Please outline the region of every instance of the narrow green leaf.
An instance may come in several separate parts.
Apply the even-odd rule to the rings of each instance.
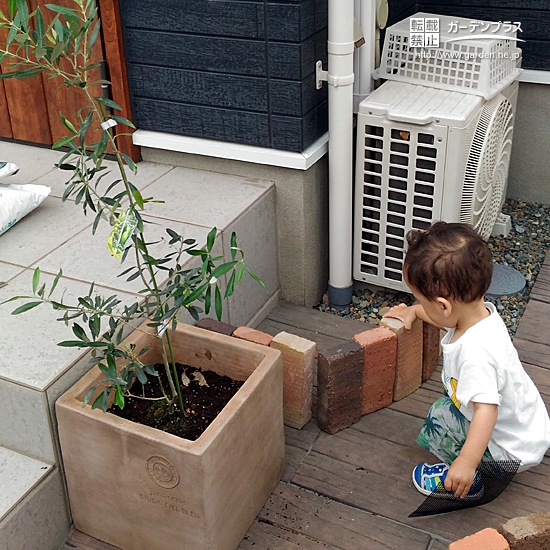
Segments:
[[[52,11],[69,17],[78,19],[78,15],[75,10],[72,9],[67,7],[53,4],[46,4],[46,8],[47,8]]]
[[[242,278],[244,274],[245,266],[243,262],[239,263],[237,270],[237,275],[236,280],[237,284],[240,284],[242,280]]]
[[[60,278],[61,278],[63,273],[62,270],[63,269],[60,269],[53,282],[48,295],[48,299],[49,299],[56,287]]]
[[[234,266],[238,263],[235,261],[231,261],[233,262],[229,262],[222,264],[215,268],[211,275],[214,277],[219,278],[234,268]]]
[[[88,52],[91,52],[94,45],[98,38],[101,26],[101,21],[98,19],[90,36],[88,47]]]
[[[134,124],[131,121],[124,117],[116,115],[109,115],[109,118],[111,118],[122,124],[123,124],[131,128],[136,128]]]
[[[123,392],[120,386],[117,385],[115,389],[114,403],[121,409],[123,409],[125,404],[125,400]]]
[[[215,297],[215,307],[216,315],[218,320],[221,320],[222,314],[222,298],[219,286],[217,285],[216,284]]]
[[[38,266],[34,271],[33,275],[32,286],[33,290],[33,294],[37,294],[36,293],[38,287],[40,276],[40,270]]]
[[[232,260],[235,260],[237,249],[237,240],[236,233],[232,232],[230,240],[231,252],[231,256]]]
[[[54,47],[51,53],[51,57],[50,58],[52,63],[53,63],[59,58],[65,47],[65,43],[62,39],[61,41],[57,42]]]
[[[36,10],[35,25],[37,37],[37,45],[41,47],[45,46],[44,45],[44,41],[45,27],[43,16],[39,6],[38,6]]]
[[[74,323],[72,327],[72,330],[76,337],[80,339],[83,342],[88,342],[89,340],[84,330],[81,326],[76,323]]]
[[[90,400],[93,396],[95,392],[97,386],[93,385],[90,389],[86,394],[83,402],[83,406],[85,406],[88,404]]]
[[[72,136],[67,136],[63,138],[54,144],[53,143],[52,149],[57,149],[61,147],[66,145],[74,140],[76,136],[74,135]]]
[[[214,227],[209,233],[207,237],[207,244],[206,249],[209,254],[212,250],[215,240],[217,232],[217,228]]]
[[[124,160],[124,161],[133,172],[135,174],[137,174],[137,166],[133,160],[127,155],[124,153],[120,152],[120,154]]]
[[[248,273],[262,288],[266,289],[266,287],[262,280],[251,271],[250,269],[246,268]]]
[[[204,299],[205,309],[205,313],[208,314],[210,310],[211,304],[211,290],[212,286],[211,285],[207,288]]]
[[[72,132],[74,136],[78,135],[78,132],[72,123],[67,119],[60,113],[60,117],[63,123],[67,129]]]
[[[42,304],[44,302],[39,301],[37,302],[29,302],[15,309],[11,314],[13,315],[17,315],[23,313],[32,309]]]
[[[102,104],[107,107],[117,110],[122,110],[122,108],[115,102],[110,99],[102,97],[95,97],[94,100]]]
[[[132,192],[132,194],[138,206],[143,209],[144,205],[143,197],[138,189],[133,189]]]
[[[234,270],[227,284],[226,290],[224,296],[226,298],[232,295],[234,290],[235,279],[236,275]]]

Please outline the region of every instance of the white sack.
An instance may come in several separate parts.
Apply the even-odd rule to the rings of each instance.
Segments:
[[[17,165],[12,163],[2,162],[0,162],[0,179],[1,179],[7,176],[17,173],[19,169]]]
[[[44,199],[50,194],[52,188],[42,185],[28,184],[24,185],[10,184],[8,185],[0,184],[0,235],[5,232],[18,221],[41,204]]]

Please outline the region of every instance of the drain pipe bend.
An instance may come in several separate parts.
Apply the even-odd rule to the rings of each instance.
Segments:
[[[352,190],[353,163],[352,159],[354,55],[354,0],[329,0],[328,7],[328,100],[329,122],[329,277],[328,294],[331,307],[342,308],[349,306],[352,296]]]

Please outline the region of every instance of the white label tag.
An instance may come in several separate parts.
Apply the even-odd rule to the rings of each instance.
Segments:
[[[112,119],[109,119],[101,123],[101,127],[105,130],[109,129],[109,128],[117,125],[117,121],[116,121]]]

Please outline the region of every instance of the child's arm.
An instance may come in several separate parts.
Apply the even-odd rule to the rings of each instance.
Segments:
[[[474,412],[472,420],[468,430],[466,441],[462,448],[459,455],[451,465],[444,483],[446,490],[454,492],[455,496],[462,498],[466,496],[472,484],[476,470],[481,460],[490,440],[498,415],[498,406],[493,404],[477,403],[473,402]]]
[[[411,306],[407,306],[404,304],[400,304],[391,308],[383,317],[388,317],[400,319],[404,324],[405,331],[410,331],[413,323],[418,318],[440,329],[445,328],[435,324],[427,315],[421,304],[418,303]]]

